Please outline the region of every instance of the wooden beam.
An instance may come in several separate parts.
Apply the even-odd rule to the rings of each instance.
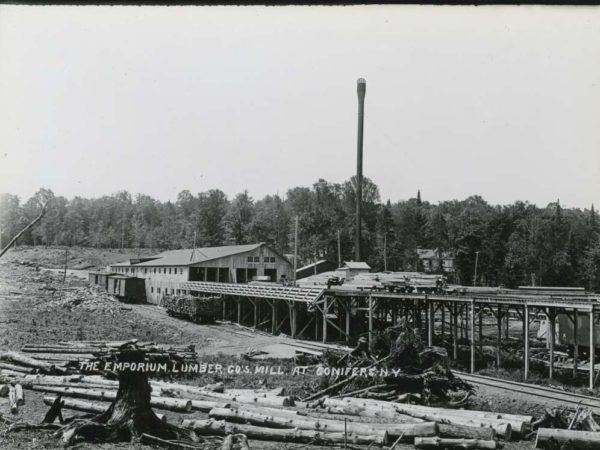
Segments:
[[[475,328],[474,324],[475,320],[475,303],[471,301],[470,310],[470,372],[473,373],[475,372]]]
[[[458,305],[455,303],[452,305],[453,309],[452,313],[453,317],[452,331],[453,335],[453,358],[455,362],[458,360]]]
[[[301,337],[311,324],[315,318],[314,316],[311,316],[309,320],[298,334],[297,336],[298,338]]]
[[[373,299],[371,295],[369,295],[368,301],[369,305],[369,309],[368,313],[369,313],[368,319],[369,343],[369,348],[372,352],[373,329]]]
[[[348,305],[344,304],[345,312],[345,321],[346,339],[346,343],[349,344],[350,342],[350,331],[351,313],[351,309],[352,299],[348,300]]]
[[[501,363],[501,348],[502,326],[502,321],[503,315],[502,310],[502,306],[498,304],[497,316],[496,314],[497,321],[497,325],[496,360],[496,369],[499,370]]]
[[[236,300],[237,304],[237,320],[238,324],[241,324],[241,301],[239,297],[239,295]]]
[[[277,322],[277,301],[275,300],[269,305],[271,305],[272,311],[272,317],[271,321],[272,329],[272,334],[276,334],[277,330],[276,328]]]
[[[573,343],[574,347],[573,358],[573,378],[577,378],[578,372],[578,365],[579,347],[578,318],[578,314],[577,309],[574,309],[573,322]]]
[[[555,336],[555,325],[556,313],[554,309],[548,307],[548,314],[547,312],[548,322],[548,331],[549,353],[549,379],[552,380],[554,375],[554,358]]]
[[[589,362],[590,366],[589,375],[589,389],[594,389],[595,367],[595,337],[594,314],[593,310],[589,312]]]
[[[529,373],[529,309],[527,304],[525,304],[524,307],[523,328],[524,330],[524,380],[527,381]]]
[[[433,346],[434,326],[434,306],[433,302],[429,301],[426,300],[426,304],[428,309],[428,318],[427,322],[428,328],[428,344],[430,347]],[[427,300],[427,295],[426,298]]]
[[[445,316],[446,306],[445,302],[441,302],[441,338],[442,346],[445,347]]]
[[[329,308],[329,301],[328,297],[325,297],[324,306],[324,308],[322,312],[323,317],[322,324],[322,342],[326,344],[327,338],[327,316]]]

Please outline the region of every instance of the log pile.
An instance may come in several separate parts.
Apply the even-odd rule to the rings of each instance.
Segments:
[[[29,373],[78,373],[82,362],[92,363],[97,362],[99,367],[105,367],[105,363],[111,359],[113,355],[126,345],[133,344],[145,351],[149,362],[156,363],[165,363],[171,366],[175,364],[192,364],[197,362],[197,355],[193,345],[185,346],[160,345],[152,342],[139,342],[135,340],[129,341],[62,341],[57,344],[26,345],[22,347],[21,353],[9,351],[0,353],[0,370],[5,370]]]
[[[168,296],[163,299],[162,305],[166,310],[169,315],[180,318],[192,321],[196,323],[211,323],[221,316],[222,301],[220,297],[197,297],[190,295],[178,295],[176,296]]]
[[[533,419],[529,416],[522,416],[463,410],[444,409],[377,400],[348,397],[337,399],[326,398],[309,406],[287,395],[283,389],[225,389],[222,384],[199,386],[150,380],[151,394],[148,402],[153,408],[173,414],[168,420],[164,413],[155,415],[163,423],[174,423],[178,417],[183,419],[179,426],[202,436],[222,436],[245,434],[249,439],[299,443],[386,445],[395,442],[423,445],[416,448],[439,448],[459,442],[470,446],[454,448],[496,448],[498,438],[511,439],[519,431],[526,429]],[[19,384],[25,389],[44,393],[43,402],[48,405],[59,404],[64,409],[104,415],[118,396],[119,382],[100,375],[52,375],[15,372],[11,376],[3,376],[11,385]],[[197,418],[200,413],[206,414],[205,418]]]

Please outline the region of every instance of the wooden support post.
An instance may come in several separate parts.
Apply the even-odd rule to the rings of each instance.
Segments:
[[[501,348],[502,326],[502,321],[503,315],[502,306],[498,304],[497,313],[497,337],[496,360],[496,367],[497,371],[500,367],[501,361]]]
[[[352,300],[351,298],[345,306],[345,325],[346,339],[346,343],[349,344],[350,342],[350,328],[351,310]]]
[[[258,309],[256,300],[255,300],[251,303],[253,303],[254,313],[254,327],[256,328],[258,324]]]
[[[554,373],[554,358],[555,336],[555,326],[556,312],[554,309],[548,308],[548,320],[549,326],[548,330],[549,352],[549,379],[552,380]]]
[[[577,378],[578,374],[578,368],[579,346],[578,320],[578,313],[577,309],[574,309],[573,326],[574,333],[573,334],[574,349],[573,356],[573,378]]]
[[[589,361],[590,365],[589,376],[589,389],[594,389],[595,367],[595,336],[594,317],[594,313],[593,309],[589,313]]]
[[[445,302],[441,302],[441,339],[442,347],[445,347],[445,323],[446,319],[445,316],[446,306]]]
[[[238,296],[237,301],[237,323],[240,324],[241,324],[241,300]]]
[[[505,317],[505,339],[508,340],[509,338],[509,324],[510,316],[509,314],[510,306],[508,306],[507,309]]]
[[[277,300],[273,300],[271,304],[272,312],[271,325],[272,323],[272,334],[276,335],[277,329]]]
[[[428,310],[428,318],[427,322],[428,326],[428,344],[430,347],[433,346],[434,330],[434,305],[432,301],[428,301],[426,295],[426,303]]]
[[[225,296],[222,296],[222,320],[225,321],[227,316],[226,313],[226,300]]]
[[[483,317],[484,307],[485,306],[481,305],[479,310],[478,317],[478,339],[480,354],[482,353],[483,349]]]
[[[475,372],[475,329],[474,325],[475,319],[475,304],[473,301],[470,306],[470,372],[473,373]]]
[[[524,380],[527,381],[529,373],[529,309],[527,304],[525,304],[524,307],[523,325],[524,335],[523,340],[524,338]]]
[[[296,303],[292,301],[290,313],[291,313],[290,320],[291,318],[291,324],[290,322],[291,330],[291,336],[292,338],[296,338],[297,325],[297,318]]]
[[[368,331],[369,337],[369,349],[372,350],[373,330],[373,299],[371,295],[369,295],[368,303],[369,305],[368,328],[369,327]]]
[[[393,302],[392,305],[392,326],[395,326],[397,322],[397,306],[395,302]]]
[[[453,325],[452,329],[453,337],[453,358],[456,364],[458,357],[458,306],[456,302],[453,305]]]
[[[329,308],[329,301],[328,297],[325,297],[324,300],[323,318],[322,323],[322,342],[326,344],[327,338],[327,316]]]

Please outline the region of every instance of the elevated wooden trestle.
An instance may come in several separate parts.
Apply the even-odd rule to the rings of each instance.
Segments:
[[[593,388],[595,381],[595,351],[598,296],[582,294],[572,295],[564,294],[558,295],[525,293],[462,295],[415,294],[360,290],[308,288],[201,282],[186,282],[181,289],[200,294],[219,294],[223,299],[223,319],[268,330],[274,334],[285,333],[294,338],[312,338],[326,342],[330,340],[342,340],[350,344],[362,335],[368,335],[371,346],[373,331],[396,325],[400,318],[406,318],[414,327],[427,330],[427,345],[441,344],[452,343],[451,356],[455,361],[459,359],[460,342],[468,343],[470,373],[475,372],[476,354],[482,353],[483,331],[483,317],[488,314],[495,319],[496,368],[500,366],[502,339],[509,339],[509,323],[511,319],[522,322],[524,380],[528,380],[530,369],[530,326],[539,316],[548,319],[549,379],[555,374],[554,351],[556,317],[563,313],[573,322],[573,329],[577,331],[582,313],[586,315],[589,326],[589,343],[578,342],[578,332],[573,332],[574,356],[573,371],[576,375],[579,369],[577,361],[580,345],[589,347],[589,387]]]

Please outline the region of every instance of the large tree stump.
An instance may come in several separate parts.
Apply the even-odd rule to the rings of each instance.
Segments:
[[[194,442],[198,441],[195,433],[161,421],[153,411],[150,404],[152,389],[148,381],[148,371],[127,369],[118,372],[119,387],[116,398],[104,413],[94,416],[86,416],[74,419],[57,432],[67,446],[81,441],[96,442],[113,442],[122,441],[129,442],[138,438],[145,434],[165,440],[184,440]],[[113,362],[136,364],[139,369],[141,364],[148,363],[146,351],[139,349],[133,344],[129,344],[113,356]]]

